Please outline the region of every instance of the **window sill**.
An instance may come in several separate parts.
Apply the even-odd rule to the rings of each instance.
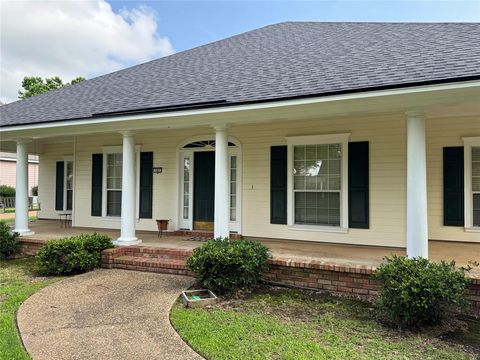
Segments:
[[[480,227],[465,227],[464,230],[465,232],[474,233],[480,233]]]
[[[121,216],[102,216],[102,220],[117,222],[120,222],[121,220]]]
[[[349,232],[349,228],[331,227],[323,226],[307,225],[292,225],[288,226],[289,231],[290,230],[299,231],[311,231],[318,232],[333,233],[337,233],[346,234]]]

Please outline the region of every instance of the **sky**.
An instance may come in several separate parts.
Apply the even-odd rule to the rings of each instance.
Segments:
[[[23,76],[39,76],[44,77],[59,76],[67,82],[78,76],[90,78],[198,46],[246,31],[282,21],[326,21],[445,22],[480,22],[480,0],[472,1],[453,0],[449,1],[396,1],[392,0],[370,1],[191,1],[118,1],[96,0],[34,1],[0,0],[0,100],[6,103],[17,100]]]

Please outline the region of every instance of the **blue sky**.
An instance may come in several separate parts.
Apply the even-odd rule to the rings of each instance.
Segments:
[[[130,9],[143,4],[156,10],[158,21],[158,31],[169,38],[175,50],[180,51],[273,23],[290,20],[337,21],[377,21],[462,22],[480,21],[480,1],[394,1],[384,0],[382,1],[109,1],[114,11],[119,11],[124,8]]]

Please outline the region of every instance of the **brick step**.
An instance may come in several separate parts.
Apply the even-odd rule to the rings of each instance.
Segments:
[[[141,271],[185,275],[193,276],[193,273],[187,270],[185,260],[183,259],[150,258],[133,256],[124,255],[114,258],[112,265],[113,268],[116,268]]]
[[[191,254],[192,250],[186,249],[175,249],[155,247],[135,247],[131,246],[123,249],[121,255],[154,259],[174,259],[181,260],[185,261]]]

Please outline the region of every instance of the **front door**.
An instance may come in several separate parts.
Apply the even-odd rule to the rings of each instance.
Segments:
[[[215,152],[213,151],[194,152],[194,193],[193,224],[194,230],[204,230],[213,231],[214,223],[214,202],[215,180]]]

